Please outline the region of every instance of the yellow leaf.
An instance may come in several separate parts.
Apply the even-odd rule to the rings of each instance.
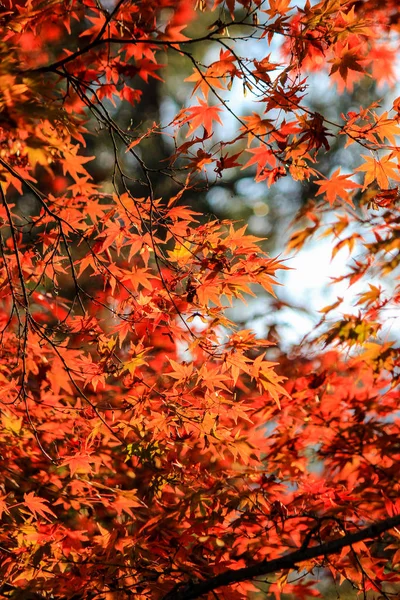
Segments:
[[[1,417],[2,423],[4,428],[9,431],[17,435],[19,434],[22,426],[22,421],[23,421],[22,417],[18,418],[15,415],[11,414],[6,415],[8,414],[3,413]]]

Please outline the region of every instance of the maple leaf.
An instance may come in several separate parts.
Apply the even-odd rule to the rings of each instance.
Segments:
[[[197,98],[199,105],[185,109],[180,117],[178,115],[177,122],[181,125],[188,123],[189,125],[189,131],[186,137],[188,137],[193,134],[196,129],[203,126],[207,135],[211,135],[212,133],[213,122],[215,121],[222,125],[223,124],[219,115],[223,110],[217,106],[210,106],[200,98]]]
[[[77,154],[80,147],[76,146],[64,150],[63,172],[65,176],[65,174],[69,173],[75,181],[80,181],[82,175],[87,176],[88,174],[86,170],[83,166],[86,163],[94,159],[94,156],[89,157],[85,157]]]
[[[120,515],[124,512],[130,516],[134,518],[134,512],[130,509],[140,507],[143,505],[133,496],[132,498],[131,494],[119,494],[115,499],[111,506],[116,510],[118,515]]]
[[[47,520],[50,520],[48,514],[56,518],[55,513],[45,504],[49,501],[38,496],[34,492],[24,493],[24,504],[33,515],[36,518],[38,514]]]
[[[144,357],[147,351],[148,350],[142,350],[144,351],[135,352],[133,356],[125,363],[123,364],[123,368],[127,370],[133,376],[135,372],[138,367],[147,364],[146,360]]]
[[[347,190],[360,188],[363,187],[359,184],[348,179],[352,176],[352,174],[344,175],[339,174],[341,170],[340,167],[329,177],[331,178],[324,180],[316,180],[315,182],[320,188],[316,195],[325,194],[328,201],[332,206],[337,198],[341,198],[351,205],[354,205]]]
[[[382,292],[381,288],[372,284],[368,284],[369,286],[369,290],[361,294],[359,294],[359,299],[357,303],[358,305],[363,304],[367,305],[365,306],[370,306],[370,305],[375,303],[379,298]]]
[[[121,92],[121,97],[130,103],[130,104],[134,105],[140,102],[142,95],[142,90],[133,89],[128,86],[124,86]]]
[[[346,45],[338,43],[334,53],[337,58],[335,58],[330,61],[333,65],[330,72],[330,75],[337,84],[340,93],[346,88],[351,91],[354,82],[361,78],[363,76],[369,76],[368,72],[365,70],[368,60],[362,58],[362,47],[352,47],[351,49]]]
[[[207,69],[206,73],[206,77],[210,79],[210,83],[213,85],[216,80],[222,79],[222,83],[226,81],[226,77],[229,76],[231,84],[233,81],[234,77],[242,78],[242,74],[237,68],[235,64],[237,58],[228,50],[222,50],[221,48],[219,60],[211,64]]]
[[[350,50],[348,46],[344,46],[340,53],[338,51],[338,57],[332,60],[333,65],[331,69],[330,74],[334,74],[338,70],[343,80],[346,81],[348,75],[348,71],[350,70],[363,73],[365,72],[364,68],[360,62],[361,60],[359,56],[359,48],[354,48]]]
[[[397,120],[388,118],[388,112],[384,112],[381,116],[374,114],[376,120],[372,131],[377,134],[383,144],[386,138],[391,145],[396,146],[396,136],[400,136],[400,127],[398,124]]]
[[[269,55],[260,61],[254,60],[254,66],[256,67],[252,74],[257,78],[269,83],[271,80],[269,73],[274,71],[281,65],[274,63],[270,63],[270,55]]]
[[[250,116],[246,116],[242,117],[242,120],[245,121],[246,125],[240,128],[248,134],[248,147],[255,136],[262,136],[269,132],[269,131],[273,130],[273,125],[271,119],[262,119],[258,113],[254,113]]]
[[[200,171],[204,169],[205,165],[209,164],[213,162],[213,157],[211,153],[206,152],[200,147],[197,151],[196,156],[190,159],[188,166],[192,169],[198,170]]]
[[[237,69],[234,63],[236,59],[229,50],[220,50],[220,60],[213,63],[208,67],[204,74],[199,67],[195,67],[193,74],[185,79],[184,81],[191,82],[196,82],[192,92],[192,96],[199,88],[205,98],[207,99],[211,89],[226,89],[226,76],[229,75],[231,83],[235,77],[241,77],[241,73]]]
[[[90,466],[94,463],[99,464],[99,458],[94,456],[86,450],[84,450],[71,456],[64,460],[61,466],[68,466],[71,476],[73,476],[76,474],[92,474],[92,466]]]
[[[80,37],[89,36],[94,40],[106,23],[106,19],[103,13],[99,13],[98,16],[89,16],[88,19],[94,25],[90,28],[86,28],[80,35]]]
[[[299,146],[307,140],[307,145],[306,150],[307,152],[313,148],[317,150],[323,145],[327,151],[330,149],[327,137],[332,135],[328,131],[324,124],[324,117],[318,113],[315,113],[308,118],[301,117],[298,121],[302,124],[303,128],[299,141]]]
[[[187,27],[187,24],[182,25],[170,23],[167,26],[164,33],[160,35],[160,38],[170,41],[176,42],[183,42],[190,39],[180,32]],[[178,43],[173,47],[180,48]]]
[[[362,241],[362,237],[359,234],[355,233],[343,239],[342,239],[333,247],[332,252],[332,260],[340,250],[346,247],[348,248],[349,254],[351,254],[354,248],[357,241],[360,240]]]
[[[20,433],[22,425],[22,418],[16,418],[16,416],[12,414],[8,414],[4,412],[1,416],[2,426],[17,435]]]
[[[141,79],[147,83],[148,83],[148,78],[151,77],[160,81],[164,80],[155,72],[158,70],[166,66],[162,64],[158,64],[148,58],[144,58],[136,61],[136,68]]]
[[[241,152],[240,152],[230,156],[228,154],[222,155],[216,164],[216,168],[214,170],[218,175],[222,176],[222,171],[228,169],[233,168],[241,165],[237,161],[238,157],[241,156]]]
[[[241,168],[244,169],[250,166],[255,165],[257,166],[256,177],[256,181],[261,181],[268,177],[268,172],[264,169],[268,165],[275,169],[276,165],[276,158],[274,154],[268,146],[263,144],[257,147],[245,150],[253,155],[251,159]]]
[[[271,19],[278,15],[284,15],[290,10],[290,6],[291,0],[269,0],[269,4],[270,8],[264,11],[270,16]]]
[[[366,189],[372,182],[376,181],[380,188],[385,189],[389,188],[389,178],[400,182],[400,175],[397,163],[391,160],[389,156],[384,156],[379,159],[372,156],[361,155],[365,162],[354,170],[357,171],[365,172],[363,189]]]

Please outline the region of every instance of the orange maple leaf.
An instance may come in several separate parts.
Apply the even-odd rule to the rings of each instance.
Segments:
[[[55,513],[45,504],[48,501],[34,494],[34,492],[24,493],[24,504],[28,509],[34,516],[36,519],[38,514],[49,521],[48,513],[49,514],[56,517]]]
[[[222,51],[221,49],[220,53],[219,60],[213,63],[208,67],[206,76],[214,79],[219,78],[223,78],[224,80],[227,75],[231,77],[236,76],[241,77],[241,73],[237,69],[235,65],[236,57],[228,50]]]
[[[246,125],[240,128],[248,134],[248,146],[255,136],[262,136],[274,129],[273,128],[273,125],[270,119],[262,119],[258,113],[253,112],[252,116],[246,116],[242,117],[242,120],[245,121]]]
[[[247,149],[246,152],[253,154],[252,158],[244,165],[242,169],[244,169],[252,165],[257,165],[256,181],[262,181],[266,164],[274,168],[276,167],[276,159],[272,151],[268,147],[264,145],[259,146],[254,148]]]
[[[374,158],[373,156],[361,155],[365,162],[356,169],[356,171],[365,171],[364,185],[362,189],[366,189],[370,183],[376,181],[381,189],[386,189],[390,187],[389,178],[400,182],[400,176],[398,164],[395,162],[390,160],[390,156],[384,156],[379,159]]]
[[[373,128],[372,132],[377,134],[377,135],[383,144],[387,140],[392,146],[396,146],[396,136],[400,136],[400,128],[397,119],[392,119],[388,118],[388,112],[386,111],[380,117],[374,113],[373,114],[376,120],[376,122]]]
[[[63,170],[65,176],[68,172],[75,181],[80,181],[82,176],[88,176],[87,170],[82,165],[94,159],[94,156],[88,157],[83,156],[77,154],[79,147],[77,146],[64,151]]]
[[[363,66],[359,63],[362,61],[358,53],[359,48],[354,48],[349,50],[348,46],[345,46],[341,54],[337,58],[332,61],[333,65],[331,69],[330,74],[334,74],[338,70],[343,80],[346,81],[348,74],[349,70],[365,73]]]
[[[361,185],[348,179],[353,174],[343,175],[340,174],[340,167],[331,175],[330,179],[314,181],[320,188],[316,195],[325,194],[328,201],[332,206],[337,198],[340,198],[352,205],[353,205],[351,198],[347,190],[352,189],[361,188]]]
[[[369,61],[362,58],[362,48],[358,47],[349,48],[348,45],[344,46],[340,43],[338,43],[335,48],[335,55],[337,58],[330,60],[333,64],[330,73],[333,81],[337,84],[339,93],[343,92],[345,88],[351,91],[355,82],[364,76],[369,76],[365,69]]]
[[[192,97],[199,88],[207,100],[211,85],[207,80],[206,74],[202,73],[197,67],[191,76],[188,77],[183,81],[188,82],[194,82],[195,84],[192,93]],[[223,83],[218,79],[212,79],[212,88],[225,89]]]
[[[270,15],[270,20],[277,15],[285,15],[290,9],[290,4],[291,0],[269,0],[270,9],[263,11]]]
[[[76,473],[80,474],[81,473],[85,474],[94,472],[92,470],[91,464],[96,460],[94,456],[93,459],[90,454],[86,451],[82,451],[75,454],[65,459],[61,466],[68,466],[72,477]]]

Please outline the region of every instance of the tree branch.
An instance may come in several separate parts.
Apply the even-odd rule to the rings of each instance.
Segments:
[[[229,570],[209,579],[199,582],[190,582],[176,587],[164,596],[162,600],[194,600],[218,588],[253,579],[258,577],[288,569],[296,569],[298,564],[319,557],[326,557],[339,552],[344,548],[361,541],[368,539],[375,539],[381,534],[395,527],[400,525],[400,514],[372,524],[358,531],[313,547],[300,549],[273,560],[260,562],[253,565],[236,570]]]

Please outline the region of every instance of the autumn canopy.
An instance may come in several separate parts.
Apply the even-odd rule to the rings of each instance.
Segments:
[[[317,3],[270,0],[2,0],[0,4],[0,598],[15,600],[77,600],[304,599],[312,597],[397,598],[400,590],[399,352],[395,329],[387,329],[387,314],[395,321],[400,302],[399,270],[400,258],[399,164],[400,98],[396,98],[400,33],[400,9],[397,0],[324,0]],[[299,347],[289,349],[276,327],[266,328],[263,339],[230,311],[252,298],[265,297],[271,314],[282,309],[280,278],[291,266],[291,257],[311,240],[329,242],[334,256],[343,250],[349,254],[347,269],[332,283],[362,286],[344,310],[342,297],[320,310],[315,329]],[[272,253],[243,223],[204,214],[204,196],[217,185],[243,177],[254,179],[267,198],[274,189],[301,189],[302,200],[289,230],[274,232],[286,246]],[[308,97],[312,80],[348,103],[345,112],[318,111]],[[176,100],[165,101],[156,121],[148,117],[155,89],[167,95],[173,85]],[[289,200],[280,192],[281,211]]]

